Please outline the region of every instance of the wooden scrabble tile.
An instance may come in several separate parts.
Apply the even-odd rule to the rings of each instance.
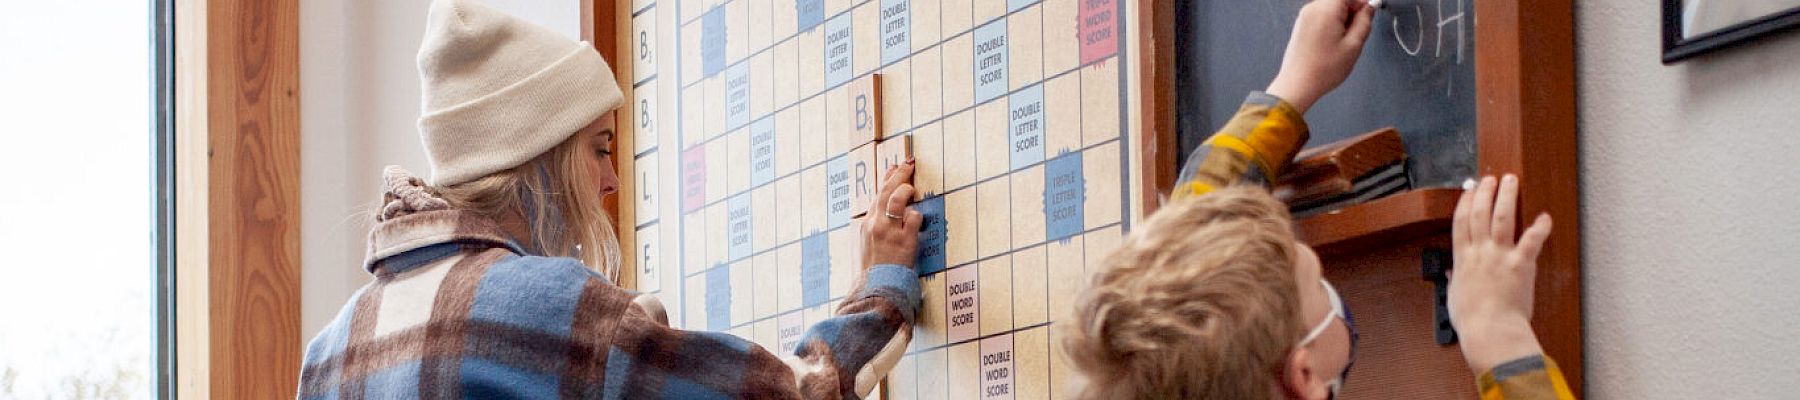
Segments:
[[[972,341],[950,347],[948,365],[948,400],[974,400],[979,399],[980,378],[979,351],[979,342]]]
[[[847,153],[847,168],[849,173],[850,203],[849,216],[853,217],[859,217],[867,213],[876,193],[879,189],[877,181],[879,177],[879,171],[876,167],[876,151],[877,145],[873,143],[867,143]]]
[[[1076,68],[1079,62],[1078,4],[1081,0],[1042,0],[1042,35],[1043,65],[1045,76],[1053,75]]]
[[[918,194],[914,200],[921,200],[929,195],[943,194],[944,154],[943,138],[941,126],[937,123],[933,122],[914,129],[908,137],[912,138],[913,155],[916,160],[913,182]]]
[[[755,315],[756,292],[760,289],[754,284],[755,272],[750,259],[744,259],[729,264],[730,271],[731,301],[730,309],[732,323],[736,325],[753,320]]]
[[[972,20],[973,0],[942,0],[940,13],[941,37],[952,37],[969,31],[976,22]],[[929,18],[916,18],[920,19],[931,19]]]
[[[659,213],[660,187],[656,185],[661,180],[660,169],[657,163],[660,153],[649,153],[643,157],[637,158],[634,164],[635,170],[632,175],[636,177],[630,184],[634,186],[631,195],[634,204],[635,218],[631,225],[638,225],[650,222],[658,218]]]
[[[662,224],[654,224],[636,230],[632,267],[638,276],[635,289],[641,292],[650,293],[659,291],[662,287],[661,282],[663,278],[662,260],[663,255],[661,238]]]
[[[976,147],[975,112],[972,110],[950,115],[943,120],[943,149],[944,191],[949,192],[973,184],[976,180]]]
[[[1010,188],[1006,179],[993,179],[977,185],[978,199],[978,214],[981,218],[978,229],[978,257],[989,257],[1011,249],[1010,222],[1007,218],[1011,216]]]
[[[816,96],[800,103],[799,122],[795,128],[799,131],[800,143],[800,166],[803,168],[823,162],[828,158],[828,153],[826,143],[829,132],[825,129],[826,123],[825,100],[824,96]]]
[[[826,157],[831,158],[846,153],[862,143],[853,140],[853,125],[852,104],[850,100],[849,84],[828,89],[824,94],[825,116],[823,128],[825,141]]]
[[[861,237],[858,227],[861,221],[852,221],[850,226],[834,230],[829,233],[830,261],[830,297],[836,297],[848,295],[864,267],[861,261]]]
[[[862,2],[852,12],[852,19],[853,42],[852,47],[853,73],[859,75],[872,71],[882,65],[880,39],[880,29],[881,21],[879,17],[879,1]]]
[[[660,123],[663,116],[656,111],[661,107],[658,91],[658,80],[653,79],[646,82],[631,93],[635,99],[625,109],[633,115],[631,119],[635,125],[635,131],[631,133],[634,153],[640,154],[659,146],[662,140],[659,129],[663,126],[673,127],[675,124],[666,124]]]
[[[941,47],[933,47],[919,52],[906,60],[911,63],[910,91],[912,115],[914,123],[924,123],[936,120],[943,114],[942,105],[942,79]]]
[[[825,165],[818,165],[801,171],[800,190],[802,199],[799,218],[802,222],[801,236],[805,236],[817,232],[822,232],[826,227],[826,206],[827,194],[825,178],[826,170]]]
[[[1119,70],[1117,60],[1101,62],[1080,70],[1082,77],[1082,100],[1084,144],[1092,145],[1108,140],[1119,138],[1121,125],[1119,112],[1120,94],[1118,83]]]
[[[874,190],[879,190],[885,182],[885,174],[890,168],[900,166],[913,156],[913,136],[898,136],[876,143],[873,155],[874,164],[870,171],[870,176],[874,178]],[[915,189],[917,189],[917,171],[915,167]]]
[[[734,195],[743,191],[748,188],[750,180],[750,152],[748,127],[730,130],[723,140],[725,156],[729,166],[736,166],[725,168],[716,168],[726,175],[726,183],[725,192],[730,195]],[[720,142],[715,140],[715,144]]]
[[[753,121],[764,117],[773,111],[773,89],[774,85],[773,70],[773,53],[765,51],[757,54],[749,59],[750,81],[750,109],[749,120]]]
[[[776,177],[786,176],[797,171],[802,164],[800,154],[802,128],[799,124],[799,108],[793,107],[782,110],[775,115],[774,129],[776,133],[775,144],[775,173]]]
[[[824,58],[822,29],[816,29],[800,33],[795,40],[797,44],[794,49],[798,56],[799,98],[803,99],[821,92],[824,88]]]
[[[775,250],[775,273],[778,277],[776,288],[776,312],[780,313],[798,309],[802,306],[802,294],[800,266],[802,262],[802,251],[800,243],[794,241]]]
[[[940,348],[919,353],[915,368],[918,373],[918,379],[919,399],[947,399],[950,386],[948,360],[949,348]]]
[[[1016,172],[1006,177],[1010,181],[1012,197],[1011,202],[1012,246],[1018,248],[1046,241],[1046,220],[1043,194],[1045,181],[1043,164],[1039,164]]]
[[[942,17],[940,11],[942,0],[908,0],[911,14],[909,31],[911,50],[916,52],[937,43],[941,37],[941,27],[940,22]]]
[[[1037,83],[1043,79],[1042,59],[1044,50],[1040,31],[1042,26],[1041,15],[1041,7],[1031,6],[1007,16],[1008,41],[1007,46],[1009,53],[1009,77],[1012,89],[1017,89]]]
[[[726,65],[734,64],[743,59],[749,54],[749,34],[751,24],[748,18],[748,1],[731,1],[725,3],[726,27]]]
[[[796,40],[786,40],[777,44],[769,50],[771,60],[773,77],[772,91],[773,95],[773,107],[777,109],[786,107],[798,101],[799,80],[798,69],[799,57],[796,53]]]
[[[750,192],[753,224],[752,233],[753,250],[760,251],[771,248],[777,243],[778,236],[779,215],[777,205],[776,185],[772,183],[755,188]]]
[[[1117,142],[1111,142],[1082,153],[1083,178],[1086,189],[1085,200],[1084,227],[1096,227],[1120,221],[1124,204],[1118,194],[1124,189],[1121,182],[1120,163],[1121,150]]]
[[[885,138],[884,124],[886,99],[883,95],[884,77],[880,74],[871,74],[853,80],[847,84],[837,111],[841,109],[846,126],[845,147],[854,148],[869,142]],[[840,101],[834,98],[827,101]]]
[[[1085,271],[1086,259],[1084,254],[1083,235],[1075,235],[1064,241],[1049,242],[1044,246],[1047,261],[1045,266],[1046,288],[1051,293],[1078,293],[1082,290],[1086,275]],[[1046,306],[1046,317],[1051,321],[1067,321],[1073,311],[1075,296],[1049,296]]]
[[[984,222],[978,220],[976,191],[971,188],[948,193],[945,199],[947,231],[946,236],[946,266],[953,267],[973,260],[977,257],[976,242],[979,223]]]
[[[633,70],[632,82],[640,82],[655,74],[657,70],[657,60],[662,47],[659,46],[661,37],[657,28],[657,12],[654,10],[631,17],[632,32],[629,44],[621,56],[632,59]]]
[[[1009,117],[1008,98],[1000,97],[978,106],[975,111],[976,126],[974,132],[975,138],[977,179],[985,180],[1007,172],[1010,167],[1011,145],[1009,138]]]
[[[942,49],[941,67],[941,85],[944,113],[948,114],[965,109],[971,105],[974,94],[973,50],[972,35],[962,34],[949,39],[940,45]]]
[[[775,196],[779,205],[774,213],[776,216],[775,221],[776,243],[787,243],[800,239],[802,232],[802,216],[807,211],[794,205],[805,205],[803,198],[807,193],[800,188],[801,176],[797,174],[777,179],[775,186]]]
[[[915,366],[917,355],[908,355],[901,358],[895,365],[885,381],[887,390],[885,394],[886,398],[897,400],[912,400],[921,399],[918,392],[918,377]]]
[[[881,72],[874,75],[879,77],[879,92],[883,94],[879,98],[879,117],[877,139],[885,139],[912,127],[911,106],[910,59],[902,59],[883,68]]]
[[[1019,326],[1030,326],[1048,321],[1046,311],[1049,296],[1046,268],[1046,246],[1036,246],[1015,251],[1011,256],[1013,272],[1013,313],[1014,323]],[[1058,296],[1066,294],[1059,291]]]
[[[980,317],[981,336],[994,335],[1013,329],[1013,318],[1012,267],[1010,255],[1002,255],[979,262]]]
[[[1054,158],[1063,151],[1077,151],[1083,148],[1081,128],[1082,123],[1080,85],[1080,74],[1070,73],[1051,79],[1045,83],[1045,94],[1044,98],[1046,111],[1046,158]]]
[[[1049,398],[1050,384],[1050,361],[1052,344],[1049,340],[1049,332],[1052,328],[1045,326],[1013,333],[1013,372],[1015,400],[1044,400]]]
[[[703,24],[697,19],[691,22],[681,26],[680,49],[682,60],[694,60],[692,61],[678,63],[680,67],[680,84],[684,87],[700,80],[703,76],[701,57],[701,38],[703,34],[702,29]],[[695,2],[682,2],[686,4]]]
[[[779,296],[780,278],[784,276],[779,273],[777,265],[777,253],[772,251],[758,254],[750,258],[753,281],[752,286],[756,289],[753,305],[754,313],[753,317],[759,319],[771,316],[780,311]]]
[[[1006,6],[1007,0],[973,0],[972,8],[973,10],[973,24],[979,25],[1000,17],[1006,13]]]

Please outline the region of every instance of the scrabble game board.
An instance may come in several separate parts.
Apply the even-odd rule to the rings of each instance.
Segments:
[[[1129,225],[1136,198],[1132,73],[1126,0],[637,0],[633,5],[632,123],[636,128],[626,192],[635,204],[625,245],[638,290],[661,297],[676,327],[730,332],[786,355],[811,324],[829,317],[858,274],[859,220],[882,212],[865,210],[885,166],[917,157],[915,208],[926,214],[916,265],[925,296],[912,344],[876,396],[901,399],[1066,397],[1068,369],[1054,352],[1059,339],[1052,326],[1070,312],[1075,295],[1097,261],[1118,243]]]

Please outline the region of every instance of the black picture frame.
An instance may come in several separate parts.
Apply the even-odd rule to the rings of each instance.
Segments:
[[[1663,16],[1662,29],[1663,43],[1662,62],[1667,65],[1710,52],[1730,47],[1780,32],[1789,31],[1796,27],[1800,27],[1800,7],[1795,7],[1701,34],[1692,38],[1685,38],[1682,30],[1683,14],[1682,0],[1663,0]]]

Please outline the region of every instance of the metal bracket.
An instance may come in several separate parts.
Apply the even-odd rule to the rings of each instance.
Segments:
[[[1422,251],[1421,258],[1421,271],[1423,279],[1434,284],[1434,310],[1435,334],[1436,342],[1440,345],[1446,345],[1457,344],[1458,336],[1452,323],[1447,305],[1448,273],[1453,267],[1453,259],[1451,251],[1440,248],[1427,248]]]

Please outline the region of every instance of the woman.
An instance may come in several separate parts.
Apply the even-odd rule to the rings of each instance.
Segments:
[[[619,267],[618,246],[600,201],[620,184],[611,167],[614,111],[622,98],[606,62],[589,46],[464,0],[440,0],[432,4],[419,60],[424,99],[420,130],[433,169],[430,184],[396,167],[387,167],[385,202],[370,235],[365,269],[376,276],[306,348],[299,398],[833,398],[865,396],[903,353],[920,295],[911,267],[921,215],[905,206],[912,194],[910,165],[894,169],[864,224],[863,277],[832,318],[815,325],[790,357],[778,357],[745,340],[720,333],[677,331],[663,325],[658,304],[614,286]]]

